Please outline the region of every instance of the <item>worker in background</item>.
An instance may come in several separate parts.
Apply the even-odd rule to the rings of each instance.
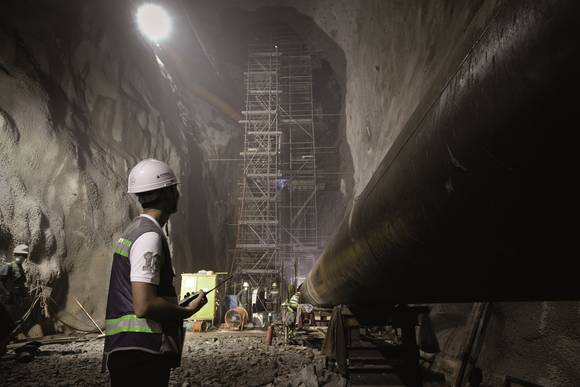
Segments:
[[[281,315],[283,323],[287,326],[294,326],[296,322],[296,317],[299,305],[300,305],[300,291],[297,291],[291,296],[289,300],[285,301],[281,304]]]
[[[24,305],[27,294],[26,283],[26,275],[22,265],[29,255],[29,250],[28,246],[24,244],[20,244],[15,247],[13,251],[13,261],[0,267],[0,302],[5,306],[13,320],[16,321],[22,317],[22,306]]]
[[[11,333],[22,316],[25,299],[27,295],[26,282],[26,275],[22,265],[29,255],[29,248],[24,243],[16,246],[13,252],[13,261],[0,267],[0,355],[6,352],[6,346],[9,342]]]
[[[251,311],[251,301],[250,286],[248,282],[244,281],[240,290],[237,294],[238,300],[239,300],[239,304],[243,306],[246,310],[247,311]]]
[[[281,304],[281,316],[283,324],[287,327],[294,327],[296,323],[296,316],[298,307],[300,303],[300,291],[292,294],[292,296]],[[289,287],[289,292],[293,289]]]
[[[144,385],[151,386],[167,386],[171,368],[179,367],[184,336],[183,319],[190,317],[206,304],[207,300],[203,292],[186,306],[179,306],[176,293],[172,283],[174,275],[172,262],[167,240],[162,228],[178,208],[179,194],[175,175],[168,165],[155,159],[147,159],[138,163],[130,172],[128,182],[128,193],[136,194],[143,209],[143,213],[129,224],[115,244],[106,313],[106,332],[103,362],[103,368],[107,367],[110,373],[112,386]]]
[[[300,300],[301,293],[299,289],[297,292],[292,295],[289,301],[289,305],[292,309],[296,310],[298,307],[300,303],[301,298]]]

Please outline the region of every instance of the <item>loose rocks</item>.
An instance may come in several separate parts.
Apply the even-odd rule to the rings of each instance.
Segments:
[[[264,332],[232,332],[187,333],[181,367],[171,371],[170,386],[266,386],[278,387],[283,386],[340,386],[342,378],[323,369],[321,356],[318,352],[306,347],[277,345],[267,347],[264,343]],[[109,383],[108,373],[100,373],[103,347],[103,339],[89,341],[60,344],[43,345],[30,363],[18,363],[15,359],[5,360],[0,363],[0,378],[3,386],[103,386]]]

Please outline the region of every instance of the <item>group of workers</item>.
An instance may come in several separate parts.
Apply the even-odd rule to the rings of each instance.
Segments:
[[[258,312],[263,312],[267,310],[273,312],[278,312],[279,298],[280,295],[277,282],[273,282],[269,288],[267,287],[259,286],[251,288],[249,282],[244,281],[241,288],[235,296],[239,304],[247,310],[250,314]]]

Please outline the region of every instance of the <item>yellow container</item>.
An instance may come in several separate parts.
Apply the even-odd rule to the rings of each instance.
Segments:
[[[207,291],[215,287],[217,283],[217,273],[211,272],[200,272],[196,273],[185,273],[181,274],[182,278],[181,286],[180,299],[184,298],[186,293],[201,290]],[[213,321],[215,319],[216,309],[216,292],[215,290],[207,295],[207,304],[187,320],[204,320]]]

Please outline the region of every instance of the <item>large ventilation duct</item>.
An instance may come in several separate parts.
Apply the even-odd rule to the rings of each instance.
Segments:
[[[577,280],[575,235],[578,197],[572,193],[578,174],[576,153],[580,151],[574,139],[578,131],[579,91],[579,3],[575,1],[506,1],[433,103],[415,120],[410,120],[365,189],[355,202],[350,214],[313,268],[303,286],[303,293],[309,302],[320,305],[345,304],[373,314],[379,305],[475,301],[580,299],[580,287]]]

